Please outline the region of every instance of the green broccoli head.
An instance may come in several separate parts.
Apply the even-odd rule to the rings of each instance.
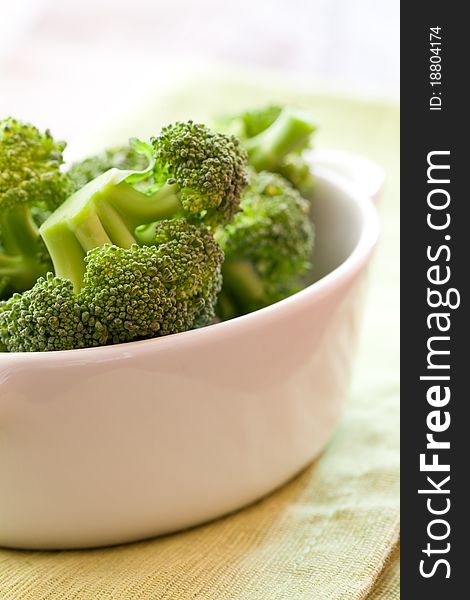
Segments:
[[[133,245],[129,250],[109,245],[89,251],[87,257],[84,284],[79,296],[91,315],[107,327],[109,339],[114,343],[174,333],[208,324],[213,318],[217,295],[221,287],[221,267],[224,256],[209,230],[204,226],[190,224],[183,220],[161,221],[153,226],[152,246]]]
[[[309,203],[281,176],[266,171],[251,176],[249,185],[242,198],[240,211],[235,217],[232,223],[218,230],[216,236],[226,256],[223,271],[224,281],[223,292],[227,298],[232,298],[232,304],[238,305],[238,313],[248,312],[270,304],[287,296],[299,289],[299,278],[309,270],[313,244],[313,227],[309,217]]]
[[[131,143],[130,145],[110,148],[101,153],[72,164],[68,171],[68,175],[74,192],[79,189],[100,175],[112,168],[137,171],[144,170],[148,163],[147,157],[137,151]]]
[[[238,136],[247,150],[250,165],[258,171],[265,170],[279,173],[293,184],[304,195],[312,195],[314,180],[308,164],[302,156],[303,151],[309,148],[312,142],[312,136],[316,129],[309,116],[298,109],[289,106],[283,107],[274,105],[242,112],[222,119],[220,123],[222,128]]]
[[[45,277],[40,277],[32,288],[22,294],[17,293],[7,300],[0,303],[0,342],[9,352],[25,352],[51,350],[65,350],[76,347],[84,347],[91,344],[89,323],[82,321],[82,310],[74,293],[72,282],[54,277],[52,273],[48,273]]]
[[[21,204],[41,206],[53,210],[61,204],[68,189],[64,184],[64,176],[58,169],[63,162],[62,154],[66,143],[54,141],[48,129],[43,134],[32,125],[21,122],[11,118],[0,121],[0,213],[5,213]]]
[[[44,275],[51,267],[51,263],[38,232],[38,224],[63,202],[70,190],[70,184],[68,178],[60,172],[64,142],[55,142],[48,130],[42,133],[34,126],[8,118],[0,122],[0,297],[10,295],[16,291],[22,291],[31,287],[39,276]]]
[[[80,348],[125,342],[174,333],[209,324],[214,318],[217,295],[221,287],[221,270],[223,254],[209,230],[203,225],[188,224],[184,219],[155,223],[152,235],[148,230],[153,245],[141,246],[134,244],[129,249],[107,244],[89,251],[85,257],[86,268],[82,288],[76,293],[70,281],[51,275],[40,279],[31,290],[0,303],[0,342],[9,352],[60,350]]]
[[[303,197],[311,199],[314,197],[315,187],[315,178],[311,168],[311,166],[301,153],[290,153],[278,167],[277,172],[290,182],[301,194]]]
[[[123,342],[146,337],[157,336],[164,318],[171,305],[171,296],[165,293],[165,288],[158,268],[155,251],[151,248],[134,245],[127,250],[113,245],[107,244],[89,251],[85,259],[86,267],[83,287],[79,294],[80,304],[86,311],[87,317],[97,321],[104,328],[111,343]]]
[[[167,183],[175,183],[179,191],[179,196],[186,218],[200,220],[212,224],[229,222],[237,211],[239,206],[240,195],[246,184],[246,154],[237,138],[210,130],[204,125],[187,121],[165,127],[159,136],[152,139],[156,161],[156,176],[159,180],[166,179]]]
[[[214,318],[217,298],[222,286],[222,278],[221,271],[224,255],[210,230],[204,225],[195,225],[179,219],[159,222],[136,229],[137,237],[140,243],[154,245],[161,265],[162,277],[169,289],[173,289],[177,302],[169,318],[162,326],[162,334],[174,332],[175,322],[178,330],[200,327],[209,324]]]

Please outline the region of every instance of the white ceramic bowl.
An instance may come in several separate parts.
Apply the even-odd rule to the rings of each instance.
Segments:
[[[162,338],[100,348],[48,353],[0,354],[0,545],[24,548],[78,548],[126,542],[178,530],[218,517],[254,501],[289,480],[321,451],[335,427],[348,388],[367,265],[378,236],[378,219],[370,198],[382,184],[383,172],[363,159],[330,153],[317,169],[318,195],[313,212],[316,229],[315,276],[320,279],[290,298],[252,314],[212,326]],[[353,168],[360,181],[352,181],[348,169],[355,159],[363,166]]]

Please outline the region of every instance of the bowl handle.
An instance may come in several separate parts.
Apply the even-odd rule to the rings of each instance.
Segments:
[[[383,168],[374,162],[360,155],[344,151],[330,150],[314,150],[311,154],[311,158],[315,166],[319,167],[323,170],[331,171],[340,176],[358,189],[363,194],[369,197],[376,202],[383,187],[385,176]]]

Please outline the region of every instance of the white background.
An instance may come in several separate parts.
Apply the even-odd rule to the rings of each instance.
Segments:
[[[121,112],[136,96],[197,65],[221,64],[239,68],[262,69],[289,74],[314,87],[344,90],[348,93],[397,99],[399,79],[399,0],[48,0],[4,0],[0,25],[0,118],[8,114],[50,127],[57,135],[68,137],[83,134],[83,128],[97,129],[101,121]]]

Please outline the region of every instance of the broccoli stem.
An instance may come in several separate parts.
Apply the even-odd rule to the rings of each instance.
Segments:
[[[257,171],[266,170],[272,170],[278,167],[284,157],[290,153],[305,148],[311,135],[315,129],[314,125],[301,113],[291,109],[284,109],[273,123],[273,124],[256,136],[247,139],[244,143],[248,153],[250,163]]]
[[[11,294],[14,290],[20,292],[31,288],[39,277],[44,275],[50,267],[50,265],[41,263],[37,261],[30,261],[20,256],[7,255],[0,253],[0,278],[5,278],[7,282],[6,288]],[[0,290],[0,296],[3,296],[4,289]]]
[[[84,260],[86,252],[81,245],[77,237],[72,230],[63,227],[49,230],[46,235],[42,234],[54,266],[55,274],[59,277],[70,279],[72,282],[76,291],[80,289],[85,271],[85,265]]]
[[[8,254],[15,254],[27,257],[35,257],[37,253],[37,245],[39,237],[39,232],[37,227],[32,218],[29,207],[24,204],[13,208],[8,211],[1,217],[1,221],[3,236],[2,240],[4,248]]]
[[[263,299],[265,292],[261,281],[250,262],[242,260],[229,260],[224,263],[222,270],[224,285],[223,289],[230,294],[232,301],[232,305],[236,304],[243,309],[238,314],[256,310],[264,305]]]
[[[0,252],[0,277],[6,277],[12,289],[22,291],[30,288],[40,276],[45,274],[49,266],[38,257],[38,243],[40,239],[39,232],[27,205],[18,205],[1,216],[0,228],[2,232],[2,243],[4,252]]]
[[[150,223],[173,216],[182,209],[176,184],[166,184],[149,196],[137,190],[128,183],[119,179],[118,171],[114,169],[97,178],[79,190],[42,225],[40,232],[45,242],[54,265],[56,275],[71,280],[77,292],[81,287],[85,270],[84,259],[87,251],[110,242],[122,248],[129,248],[136,242],[135,229],[140,225]]]
[[[156,228],[157,222],[153,222],[148,224],[143,225],[139,225],[135,230],[135,235],[137,242],[141,245],[154,245],[155,243]]]
[[[178,195],[178,188],[176,184],[170,184],[166,183],[159,189],[150,195],[145,194],[137,190],[127,183],[121,183],[116,186],[109,189],[104,199],[106,203],[113,207],[120,215],[127,228],[133,232],[138,225],[144,224],[170,217],[179,212],[182,208]]]

